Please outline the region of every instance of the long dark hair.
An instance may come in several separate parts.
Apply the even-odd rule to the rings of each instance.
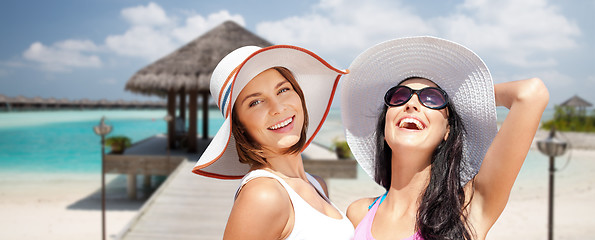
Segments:
[[[460,179],[460,167],[463,155],[463,135],[465,130],[462,120],[451,103],[449,101],[447,108],[450,131],[446,140],[441,142],[433,152],[431,163],[430,181],[422,196],[417,215],[416,228],[425,240],[440,239],[471,239],[472,229],[468,223],[466,214],[464,213],[465,195]],[[376,143],[375,180],[387,190],[391,187],[391,163],[392,151],[386,142],[384,131],[388,107],[384,106],[378,118],[376,129]]]

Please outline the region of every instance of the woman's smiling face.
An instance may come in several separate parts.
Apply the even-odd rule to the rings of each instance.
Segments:
[[[397,149],[408,148],[433,152],[440,142],[446,139],[449,131],[448,124],[448,114],[446,108],[438,110],[428,108],[422,105],[419,101],[419,97],[415,93],[405,104],[395,107],[389,107],[386,114],[385,133],[385,139],[387,143],[393,150]],[[399,84],[408,87],[414,90],[422,89],[428,87],[439,87],[429,80],[421,78],[413,78]]]
[[[304,114],[301,99],[289,81],[282,76],[276,69],[269,69],[262,72],[251,80],[243,89],[238,96],[234,106],[238,119],[251,139],[259,143],[265,151],[269,150],[275,153],[279,153],[283,150],[292,146],[299,141],[304,121]]]

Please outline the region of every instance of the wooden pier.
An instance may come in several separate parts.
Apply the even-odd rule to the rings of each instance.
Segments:
[[[104,159],[105,163],[105,173],[127,174],[127,190],[129,199],[136,199],[136,175],[144,175],[144,186],[151,186],[151,176],[168,176],[173,172],[184,159],[193,159],[195,154],[189,155],[183,150],[170,150],[166,148],[167,137],[164,135],[156,135],[134,144],[133,146],[127,149],[124,154],[107,154]],[[208,140],[198,144],[204,148],[208,144]]]
[[[239,184],[239,180],[221,180],[203,177],[192,173],[191,170],[195,163],[194,161],[183,161],[172,174],[147,201],[136,216],[121,233],[118,239],[136,240],[169,239],[206,239],[221,239],[229,213],[233,204],[233,199],[235,191]]]
[[[199,157],[199,154],[189,154],[181,152],[171,152],[169,157],[171,162],[178,158],[179,165],[175,167],[169,176],[145,203],[138,213],[116,238],[129,240],[144,239],[203,239],[208,240],[222,238],[228,216],[231,210],[236,189],[239,185],[239,180],[222,180],[204,177],[194,174],[191,170]],[[313,144],[302,154],[306,171],[324,178],[356,178],[357,163],[353,160],[338,160],[334,154],[323,147]],[[132,167],[169,166],[171,165],[150,163],[158,157],[148,158],[147,154],[162,149],[153,144],[165,143],[165,136],[155,137],[127,151],[123,156],[113,158],[114,162],[118,162],[119,170],[137,173],[151,172],[148,167],[143,170],[122,170],[124,166]],[[202,152],[209,142],[205,140],[199,141],[199,152]],[[121,164],[125,160],[143,162],[144,164]],[[143,156],[142,160],[134,160],[134,156]]]

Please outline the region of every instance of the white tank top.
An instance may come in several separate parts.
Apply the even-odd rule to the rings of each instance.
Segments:
[[[352,224],[348,219],[343,212],[338,209],[327,197],[318,181],[308,173],[306,174],[309,181],[324,199],[332,205],[341,215],[342,219],[336,219],[328,216],[320,212],[312,207],[280,177],[268,171],[259,169],[250,172],[243,178],[236,194],[237,195],[242,187],[248,182],[253,179],[261,177],[266,177],[273,178],[280,182],[288,194],[292,203],[294,212],[294,225],[292,230],[286,240],[312,240],[316,239],[333,240],[349,240],[353,238],[354,228]]]

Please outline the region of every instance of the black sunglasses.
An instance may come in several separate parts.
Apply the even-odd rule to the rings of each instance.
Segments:
[[[385,104],[392,107],[400,106],[408,102],[414,94],[417,94],[419,100],[422,105],[428,108],[437,110],[445,108],[448,102],[448,97],[446,92],[439,88],[433,87],[428,87],[418,90],[414,90],[406,86],[395,86],[387,91],[384,98]]]

